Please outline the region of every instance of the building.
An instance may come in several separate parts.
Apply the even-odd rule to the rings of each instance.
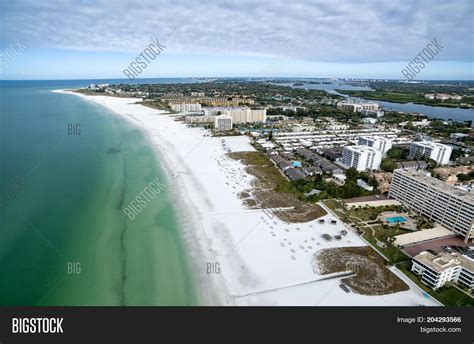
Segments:
[[[370,117],[366,117],[362,119],[361,118],[361,122],[365,125],[372,125],[376,124],[378,120],[375,118]]]
[[[180,112],[200,112],[201,110],[201,104],[197,103],[185,103],[181,104],[174,104],[170,105],[170,106],[173,111]]]
[[[453,100],[462,100],[462,96],[454,94],[454,95],[443,93],[437,93],[435,94],[426,94],[423,96],[427,99],[431,99],[446,100],[450,99]]]
[[[185,118],[185,122],[189,124],[194,123],[214,123],[215,119],[216,116],[198,116],[195,115],[191,116],[186,116]]]
[[[354,168],[358,171],[375,170],[379,169],[381,163],[382,157],[382,152],[372,147],[360,145],[361,146],[347,146],[343,148],[342,162],[345,166]]]
[[[391,149],[392,147],[392,141],[390,138],[382,137],[377,137],[361,136],[358,140],[358,145],[362,145],[372,147],[382,152],[382,155],[385,155],[387,151]]]
[[[194,97],[203,97],[205,96],[205,92],[191,92],[191,96]]]
[[[173,96],[165,97],[161,98],[161,101],[167,103],[168,105],[198,102],[205,105],[210,106],[238,106],[244,104],[251,105],[255,104],[253,99],[236,97],[232,98],[224,97],[197,97],[193,96],[189,97],[185,97],[181,95],[171,95]]]
[[[412,142],[408,159],[431,159],[442,165],[448,164],[452,151],[452,147],[450,146],[439,143],[428,141],[423,141],[419,142]]]
[[[463,255],[457,252],[447,253],[449,252],[443,252],[436,255],[428,251],[424,251],[413,257],[411,271],[422,277],[421,281],[432,289],[437,289],[450,282],[455,283],[462,287],[466,288],[472,293],[474,290],[474,260],[466,255]]]
[[[292,167],[288,167],[286,168],[285,168],[284,172],[287,176],[289,179],[293,181],[302,179],[305,177],[304,173],[299,170]]]
[[[221,116],[216,116],[214,119],[214,126],[215,130],[222,132],[224,131],[228,131],[232,130],[233,123],[231,117],[223,115],[219,115]]]
[[[358,186],[368,191],[373,191],[374,189],[374,187],[368,184],[368,183],[361,179],[357,179],[356,182],[357,186]]]
[[[204,114],[208,116],[214,116],[220,114],[231,117],[234,124],[245,123],[262,122],[262,123],[266,122],[266,109],[256,110],[245,107],[215,107],[211,108],[204,109]]]
[[[346,101],[342,101],[338,103],[337,104],[337,108],[339,109],[351,111],[356,112],[361,112],[364,110],[378,111],[379,110],[379,106],[378,104],[374,102],[360,103],[355,103]]]
[[[463,236],[466,242],[470,239],[474,238],[474,194],[459,189],[449,185],[420,171],[398,169],[394,171],[390,189],[388,196],[401,202],[406,206],[435,222],[444,226]]]
[[[414,161],[402,161],[396,162],[397,168],[402,169],[407,169],[419,171],[420,170],[426,170],[426,169],[428,165],[425,161],[421,160],[420,161],[416,161],[412,160]]]
[[[450,137],[450,139],[456,140],[460,140],[464,138],[469,137],[469,134],[463,133],[451,133],[449,137]]]

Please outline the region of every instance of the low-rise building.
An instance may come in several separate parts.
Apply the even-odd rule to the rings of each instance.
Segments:
[[[185,118],[185,122],[189,124],[194,123],[214,123],[214,122],[216,116],[199,116],[193,115],[195,116],[186,116]]]
[[[346,101],[342,101],[337,104],[337,109],[347,110],[355,112],[360,112],[364,110],[370,110],[375,111],[379,110],[379,106],[378,104],[374,102],[358,103]]]
[[[290,167],[285,169],[285,173],[288,177],[289,179],[293,181],[297,180],[302,179],[305,177],[304,173],[297,169],[292,167]]]
[[[413,257],[411,271],[422,277],[421,281],[432,289],[437,289],[450,282],[455,283],[462,287],[466,288],[472,293],[474,290],[474,259],[456,252],[449,253],[447,252],[443,252],[436,255],[428,251],[424,251]]]

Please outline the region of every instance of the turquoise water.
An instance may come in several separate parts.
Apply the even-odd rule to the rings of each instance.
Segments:
[[[392,216],[394,217],[390,217],[386,218],[386,221],[391,224],[396,223],[402,223],[407,221],[406,218],[405,218],[401,216]]]
[[[0,305],[194,305],[197,300],[180,235],[177,216],[169,198],[171,191],[167,185],[132,222],[121,210],[151,182],[157,179],[166,184],[159,162],[148,145],[142,132],[117,116],[74,95],[51,93],[53,89],[87,85],[91,81],[63,81],[59,82],[1,82],[0,163]]]

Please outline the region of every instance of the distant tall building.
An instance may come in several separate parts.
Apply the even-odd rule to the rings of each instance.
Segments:
[[[214,120],[214,126],[217,131],[222,131],[220,132],[232,130],[232,117],[227,116],[223,115],[219,115],[221,116],[216,116]]]
[[[464,236],[466,240],[474,238],[474,195],[470,193],[449,185],[435,178],[429,176],[424,172],[398,169],[394,171],[389,193],[389,197],[399,201],[409,208],[427,217],[431,220],[444,226]]]
[[[392,141],[390,138],[380,137],[374,137],[361,136],[358,140],[358,144],[361,145],[372,147],[382,152],[382,155],[385,155],[387,151],[391,149],[392,147]]]
[[[342,163],[348,167],[353,167],[358,171],[375,170],[379,169],[381,163],[382,157],[382,152],[372,147],[360,145],[358,146],[348,146],[344,147],[342,155]]]
[[[408,159],[421,159],[428,158],[433,160],[442,165],[448,164],[452,151],[452,147],[442,144],[429,141],[423,141],[419,142],[412,142]]]

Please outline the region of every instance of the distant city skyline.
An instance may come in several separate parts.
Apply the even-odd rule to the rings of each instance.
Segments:
[[[280,1],[264,2],[234,1],[230,0],[195,2],[189,0],[173,1],[112,3],[104,1],[74,3],[66,0],[38,3],[31,0],[12,1],[0,4],[2,27],[0,32],[1,78],[5,80],[62,79],[103,79],[126,78],[122,71],[155,39],[165,47],[159,56],[148,64],[137,78],[184,77],[282,77],[403,79],[402,69],[419,54],[428,43],[435,38],[443,45],[442,50],[416,75],[415,80],[474,80],[473,59],[474,53],[472,24],[473,2],[468,0],[459,0],[448,3],[440,1],[399,2],[383,1],[288,2]],[[19,54],[9,58],[5,52],[16,41],[24,47]]]

